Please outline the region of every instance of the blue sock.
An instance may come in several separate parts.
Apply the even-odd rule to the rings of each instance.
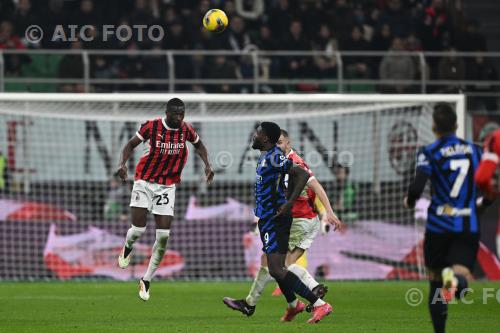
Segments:
[[[282,281],[283,285],[284,285],[295,293],[308,300],[313,305],[318,299],[318,298],[294,273],[288,271]]]
[[[287,303],[291,303],[296,300],[296,298],[295,294],[291,288],[284,284],[283,280],[277,280],[277,282],[281,290],[287,301]]]
[[[468,282],[466,278],[462,275],[458,274],[455,274],[455,278],[456,277],[458,281],[457,290],[455,294],[456,299],[460,299],[460,296],[465,296],[466,293],[462,294],[463,291],[468,288]]]

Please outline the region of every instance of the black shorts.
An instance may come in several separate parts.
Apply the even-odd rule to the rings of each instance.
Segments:
[[[259,219],[258,223],[259,231],[261,239],[263,246],[262,251],[267,254],[270,253],[275,253],[286,254],[288,250],[288,245],[290,233],[290,229],[292,224],[292,219],[291,215],[282,215],[274,219],[273,217],[263,219]]]
[[[479,233],[438,233],[426,232],[424,240],[424,255],[426,267],[433,270],[438,270],[455,265],[461,265],[466,267],[472,272],[475,264],[479,245]]]

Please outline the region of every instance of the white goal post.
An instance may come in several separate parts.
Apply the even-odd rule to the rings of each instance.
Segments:
[[[253,185],[258,154],[251,149],[251,136],[257,122],[267,120],[275,121],[289,132],[294,149],[302,155],[325,188],[336,210],[348,225],[345,231],[318,236],[308,253],[309,270],[320,279],[418,279],[424,276],[421,249],[425,213],[420,207],[414,214],[402,209],[401,201],[414,169],[416,149],[435,140],[432,131],[432,109],[437,102],[448,102],[454,105],[458,119],[458,136],[464,137],[466,133],[465,99],[463,95],[298,94],[54,94],[0,93],[0,151],[7,161],[5,186],[0,191],[0,279],[40,279],[111,278],[124,280],[141,277],[144,272],[154,239],[153,223],[137,246],[131,269],[121,270],[116,266],[116,258],[129,224],[128,205],[132,180],[122,185],[113,177],[121,150],[143,121],[164,116],[166,102],[175,96],[186,102],[186,120],[193,124],[208,149],[216,173],[214,185],[208,187],[203,184],[203,167],[191,151],[176,196],[175,220],[166,258],[158,272],[158,278],[195,279],[246,279],[259,268],[260,240],[252,231]],[[138,146],[129,164],[130,179],[142,151]]]

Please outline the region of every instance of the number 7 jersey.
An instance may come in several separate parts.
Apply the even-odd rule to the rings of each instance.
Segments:
[[[420,150],[417,155],[417,171],[425,174],[430,178],[432,196],[431,203],[428,209],[427,231],[439,233],[450,232],[468,232],[477,233],[479,228],[476,212],[476,204],[477,190],[474,180],[474,173],[478,166],[481,159],[481,151],[475,144],[461,139],[453,135],[441,138]]]

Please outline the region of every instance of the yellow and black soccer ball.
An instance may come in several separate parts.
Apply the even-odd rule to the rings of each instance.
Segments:
[[[224,11],[217,9],[210,9],[205,15],[203,19],[203,24],[206,29],[210,31],[219,33],[223,31],[227,28],[228,24],[228,18]]]

